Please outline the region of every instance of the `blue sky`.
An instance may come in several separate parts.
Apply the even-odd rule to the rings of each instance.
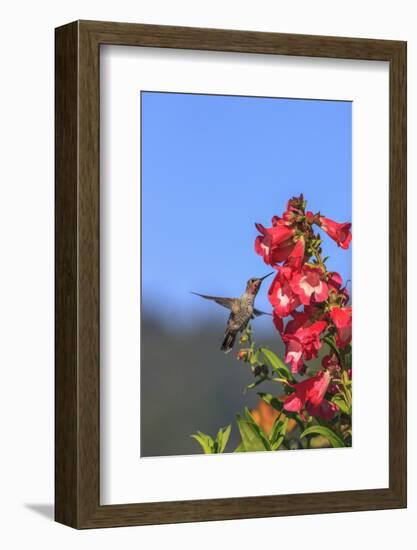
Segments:
[[[227,318],[227,312],[218,306],[191,295],[190,291],[215,295],[236,296],[242,294],[247,278],[265,275],[270,269],[254,251],[253,244],[256,236],[255,221],[270,227],[271,216],[282,213],[289,197],[303,193],[308,202],[308,208],[340,222],[351,221],[351,103],[347,102],[142,92],[142,127],[141,176],[142,194],[142,301],[144,308],[152,307],[155,313],[171,323],[173,316],[178,323],[197,323],[207,316],[219,319]],[[324,254],[330,256],[328,267],[340,272],[344,279],[351,279],[351,252],[340,249],[325,235]],[[266,284],[257,298],[257,306],[269,310]]]

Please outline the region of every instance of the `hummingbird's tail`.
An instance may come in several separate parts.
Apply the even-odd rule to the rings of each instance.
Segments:
[[[221,350],[227,353],[231,351],[234,345],[236,336],[236,333],[229,330],[226,330],[225,336],[221,346]]]

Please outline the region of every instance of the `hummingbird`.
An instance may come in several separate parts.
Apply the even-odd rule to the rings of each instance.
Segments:
[[[264,314],[271,315],[267,313],[257,309],[254,306],[255,299],[258,292],[264,279],[270,276],[274,272],[271,272],[261,278],[250,278],[247,282],[245,292],[238,298],[232,298],[212,296],[192,292],[192,294],[199,296],[205,299],[213,301],[231,311],[228,321],[223,341],[220,349],[226,353],[232,350],[237,334],[245,330],[250,320]]]

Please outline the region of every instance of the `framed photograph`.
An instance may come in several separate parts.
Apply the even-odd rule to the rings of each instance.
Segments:
[[[406,507],[406,42],[86,21],[76,21],[56,30],[56,520],[75,529],[398,508]]]

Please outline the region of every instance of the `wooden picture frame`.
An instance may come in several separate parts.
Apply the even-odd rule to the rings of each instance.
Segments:
[[[92,528],[277,516],[399,508],[406,507],[406,42],[393,41],[148,25],[85,21],[77,21],[56,29],[56,279],[56,337],[55,404],[56,472],[55,520],[75,528]],[[100,46],[106,44],[298,56],[389,61],[390,110],[389,149],[390,250],[389,376],[389,488],[304,494],[114,505],[100,505],[99,490],[100,485],[99,448],[100,443],[99,266],[99,64]]]

